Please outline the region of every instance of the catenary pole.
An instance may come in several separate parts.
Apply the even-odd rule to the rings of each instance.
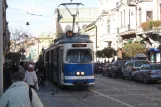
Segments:
[[[2,96],[3,92],[3,0],[0,0],[0,98]]]

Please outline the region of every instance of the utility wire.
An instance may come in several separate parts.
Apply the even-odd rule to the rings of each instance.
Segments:
[[[27,22],[19,21],[9,21],[7,22],[19,23],[25,23]],[[41,22],[28,22],[31,23],[52,23],[48,21],[45,22],[41,21],[43,22],[39,21]]]
[[[29,15],[35,16],[46,17],[54,18],[54,16],[50,16],[37,14],[31,13],[21,10],[13,8],[7,7],[10,9],[18,11],[25,13]]]

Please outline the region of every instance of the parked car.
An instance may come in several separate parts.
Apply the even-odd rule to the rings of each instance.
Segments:
[[[145,64],[141,66],[134,74],[134,81],[137,81],[135,82],[140,81],[141,81],[146,84],[152,81],[156,81],[161,80],[161,64]]]
[[[108,74],[111,74],[109,73],[110,71],[111,65],[112,67],[111,63],[106,63],[108,64],[104,65],[102,73],[104,75],[102,76],[107,75],[110,77],[112,76]]]
[[[127,61],[124,67],[122,67],[122,77],[123,79],[128,78],[131,80],[133,80],[133,76],[135,71],[140,68],[143,64],[147,64],[150,63],[146,60],[129,60],[131,61]]]
[[[102,73],[103,69],[103,63],[95,63],[94,68],[95,66],[95,73]]]
[[[128,61],[124,60],[117,60],[119,61],[114,61],[111,66],[109,71],[109,75],[113,77],[114,78],[123,76],[122,75],[122,67],[126,65],[124,64]]]

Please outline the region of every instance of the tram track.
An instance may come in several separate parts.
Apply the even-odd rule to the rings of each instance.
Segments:
[[[76,98],[79,103],[82,104],[83,107],[90,107],[90,106],[86,104],[83,100],[76,95],[71,92],[68,92],[75,98]]]

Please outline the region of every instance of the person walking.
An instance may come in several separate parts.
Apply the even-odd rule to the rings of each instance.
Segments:
[[[12,83],[12,73],[10,69],[9,68],[9,63],[7,62],[5,62],[3,68],[3,84],[4,90],[3,88],[4,92],[9,88],[9,87]]]
[[[25,73],[23,72],[15,72],[13,75],[13,82],[12,84],[6,92],[4,93],[0,99],[0,107],[43,107],[43,105],[38,96],[36,92],[31,88],[30,88],[28,84],[23,81],[25,76]]]
[[[11,65],[12,73],[13,75],[14,73],[19,71],[19,70],[18,66],[17,66],[15,61],[12,61],[12,67]]]
[[[35,70],[33,66],[34,65],[29,64],[27,71],[26,70],[24,81],[28,83],[28,84],[31,88],[35,89],[36,84],[37,86],[38,81],[37,76],[35,72]]]
[[[25,72],[25,68],[23,66],[23,62],[20,62],[18,66],[19,70],[19,72]]]
[[[46,74],[46,70],[45,69],[43,60],[40,60],[39,63],[38,67],[39,71],[38,70],[39,80],[39,85],[44,86],[45,86]]]

